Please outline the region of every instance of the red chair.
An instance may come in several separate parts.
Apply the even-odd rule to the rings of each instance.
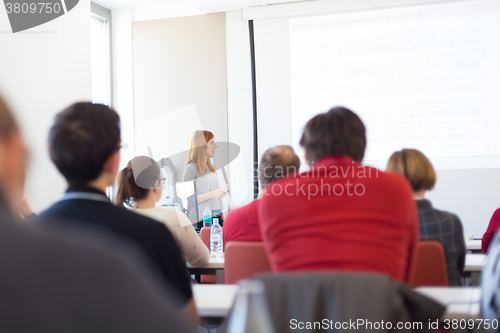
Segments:
[[[207,247],[210,251],[210,236],[211,228],[209,227],[203,227],[200,231],[200,237],[203,242]],[[200,276],[200,282],[206,284],[214,284],[216,283],[216,279],[215,275],[207,275],[205,274]],[[223,242],[223,249],[225,248],[225,244]],[[222,229],[223,231],[223,227],[221,227]]]
[[[437,241],[420,241],[417,245],[416,265],[414,275],[410,282],[411,287],[430,286],[448,286],[448,279],[445,256],[444,250],[442,244]]]
[[[270,272],[271,268],[266,251],[262,242],[232,241],[227,244],[225,252],[224,277],[225,284],[237,284],[240,280],[248,278],[256,274],[257,273]]]
[[[210,250],[210,238],[211,228],[209,227],[203,227],[200,231],[200,237],[209,250]],[[225,249],[225,244],[223,241],[223,252]],[[221,227],[222,231],[223,233],[223,227]]]
[[[204,227],[200,230],[200,234],[199,234],[201,239],[207,247],[208,248],[210,249],[210,234],[211,228],[209,227]]]

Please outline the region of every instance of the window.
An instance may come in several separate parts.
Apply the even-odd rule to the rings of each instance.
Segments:
[[[91,2],[91,16],[90,20],[91,28],[91,66],[92,102],[106,105],[112,107],[112,86],[111,63],[111,10]],[[106,193],[111,200],[113,201],[115,190],[113,186],[107,188]]]
[[[91,70],[92,92],[92,102],[111,106],[112,102],[111,85],[111,58],[110,53],[111,47],[110,39],[111,33],[111,11],[94,3],[91,3]]]

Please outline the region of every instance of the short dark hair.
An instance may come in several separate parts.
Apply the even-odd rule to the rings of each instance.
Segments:
[[[49,134],[49,150],[51,159],[70,185],[82,185],[96,179],[101,174],[104,164],[111,154],[119,149],[120,141],[120,119],[117,113],[107,106],[100,104],[93,104],[89,102],[82,102],[73,104],[58,114]]]
[[[295,153],[292,147],[287,145],[281,145],[269,149],[265,151],[261,158],[259,169],[259,178],[262,188],[267,187],[270,183],[291,173],[299,172],[301,162],[299,158]]]
[[[300,140],[300,144],[306,151],[308,160],[312,166],[321,159],[327,156],[340,155],[346,155],[352,157],[356,162],[361,162],[364,156],[366,145],[366,132],[364,124],[361,120],[355,113],[348,109],[343,107],[334,107],[327,112],[318,115],[309,120],[305,127],[303,134]]]

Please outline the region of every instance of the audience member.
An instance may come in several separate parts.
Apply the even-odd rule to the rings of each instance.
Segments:
[[[59,223],[100,230],[140,247],[161,273],[166,284],[174,286],[183,298],[185,311],[193,316],[197,317],[190,283],[190,279],[176,243],[172,235],[163,224],[125,209],[114,206],[105,193],[107,187],[115,183],[120,156],[120,136],[119,117],[116,112],[104,105],[88,103],[75,103],[57,115],[49,135],[49,150],[51,159],[65,178],[69,186],[63,198],[48,209],[39,215],[48,223]]]
[[[18,215],[27,154],[18,126],[3,100],[0,98],[0,260],[0,292],[2,296],[0,300],[0,332],[38,332],[42,333],[91,332],[164,332],[170,330],[174,332],[193,332],[178,317],[168,299],[171,292],[153,278],[138,260],[138,254],[130,248],[112,240],[110,245],[99,243],[96,238],[88,245],[66,233],[54,230],[48,231],[35,224],[21,226],[13,221]]]
[[[496,210],[495,211],[491,218],[486,231],[483,236],[481,241],[482,253],[487,253],[490,245],[491,240],[492,240],[499,229],[500,227],[500,208]]]
[[[436,173],[431,163],[424,154],[417,150],[413,149],[403,149],[392,154],[388,162],[387,171],[397,172],[407,178],[413,190],[415,200],[417,204],[419,217],[420,235],[420,240],[435,240],[440,242],[443,246],[445,254],[446,260],[449,284],[451,286],[461,286],[461,273],[464,267],[466,250],[463,232],[462,224],[457,215],[447,212],[435,209],[432,205],[430,201],[424,198],[426,191],[432,190],[436,182]]]
[[[305,150],[305,159],[311,167],[310,171],[273,182],[266,190],[259,208],[259,219],[261,230],[273,270],[277,272],[288,271],[344,271],[384,273],[399,281],[409,281],[413,274],[415,251],[418,238],[418,224],[416,210],[410,186],[401,175],[383,172],[371,167],[361,165],[366,145],[365,127],[358,116],[346,108],[336,107],[325,113],[315,116],[306,124],[300,143]]]
[[[497,323],[500,319],[500,269],[497,268],[500,261],[500,235],[498,232],[493,238],[489,247],[488,255],[480,276],[481,296],[481,319],[492,324],[489,330],[483,329],[483,331],[492,332],[498,332],[499,330]]]
[[[161,173],[158,164],[150,158],[145,156],[138,156],[131,160],[118,176],[119,181],[118,189],[115,201],[118,206],[123,208],[125,203],[130,207],[134,207],[135,212],[159,221],[166,225],[178,243],[182,253],[190,264],[198,266],[205,266],[208,262],[210,252],[198,235],[190,221],[185,214],[180,211],[162,208],[156,208],[155,205],[161,198],[162,192],[162,182],[164,183],[166,179],[161,179]]]
[[[258,208],[260,207],[262,192],[260,196],[249,204],[240,208],[231,210],[228,214],[224,226],[224,244],[230,241],[262,241],[258,218]],[[291,146],[276,146],[265,151],[261,158],[259,169],[259,177],[261,188],[263,192],[272,182],[288,175],[299,172],[300,166],[300,160]]]

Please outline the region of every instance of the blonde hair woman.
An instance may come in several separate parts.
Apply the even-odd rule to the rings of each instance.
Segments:
[[[198,220],[201,220],[205,207],[209,207],[209,211],[222,213],[223,205],[222,198],[228,193],[220,188],[219,181],[214,167],[210,159],[214,157],[217,146],[214,140],[214,133],[204,130],[199,130],[193,133],[190,143],[188,156],[183,176],[183,181],[195,181],[198,198]]]
[[[432,190],[436,182],[436,173],[431,163],[425,155],[416,149],[403,149],[393,153],[388,161],[387,170],[402,174],[409,182],[413,190],[418,209],[421,240],[437,240],[442,244],[444,249],[447,265],[448,278],[450,286],[456,286],[461,285],[461,272],[463,271],[465,260],[465,244],[463,234],[463,230],[461,222],[457,215],[448,212],[434,209],[430,201],[424,198],[426,191]]]

